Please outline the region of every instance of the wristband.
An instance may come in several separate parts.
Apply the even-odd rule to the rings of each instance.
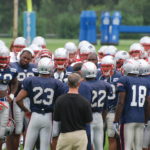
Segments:
[[[9,96],[13,101],[14,98],[14,94],[11,93]]]

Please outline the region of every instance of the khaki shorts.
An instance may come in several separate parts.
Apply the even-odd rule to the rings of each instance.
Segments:
[[[69,150],[73,149],[74,150],[86,150],[87,148],[87,141],[88,143],[87,138],[86,131],[84,130],[78,130],[80,131],[76,131],[65,133],[61,133],[59,136],[56,148],[56,150]]]

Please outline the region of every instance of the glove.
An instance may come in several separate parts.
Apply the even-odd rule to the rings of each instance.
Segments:
[[[118,136],[119,134],[119,123],[118,122],[114,122],[113,125],[115,131]]]

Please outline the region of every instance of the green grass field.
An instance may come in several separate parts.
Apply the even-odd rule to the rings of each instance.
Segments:
[[[65,43],[69,41],[71,42],[75,42],[78,46],[79,41],[76,39],[46,39],[47,47],[49,50],[53,51],[58,48],[63,47],[64,47]],[[136,40],[130,39],[132,40],[120,40],[120,42],[118,46],[117,45],[118,50],[124,50],[128,51],[129,48],[131,44],[135,42],[139,42],[140,41]],[[0,40],[3,40],[6,44],[9,48],[10,47],[12,40],[13,39],[7,38],[0,38]],[[95,45],[97,50],[101,47],[100,42],[100,40],[98,40],[97,43],[97,45]],[[106,141],[105,149],[103,150],[108,150],[108,140],[106,140]],[[21,150],[23,150],[22,147]]]
[[[76,39],[46,39],[47,47],[49,49],[52,51],[53,51],[58,48],[63,47],[64,47],[65,43],[69,41],[74,42],[78,45],[79,41]],[[132,40],[120,40],[120,42],[118,46],[116,47],[120,50],[126,50],[128,51],[130,45],[135,42],[140,42],[137,40],[130,39]],[[0,40],[4,40],[7,46],[10,47],[12,40],[13,39],[7,38],[0,38]],[[97,45],[95,45],[97,50],[101,47],[100,42],[100,40],[97,40]]]

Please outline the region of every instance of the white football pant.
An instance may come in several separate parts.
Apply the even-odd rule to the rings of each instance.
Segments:
[[[40,137],[40,150],[49,150],[50,143],[52,131],[52,113],[45,113],[44,115],[42,114],[38,114],[40,113],[33,112],[31,116],[31,117],[27,130],[27,132],[25,140],[25,145],[24,150],[32,150],[34,147],[36,141],[38,137],[39,134]]]
[[[103,133],[104,135],[103,130],[103,121],[101,113],[96,112],[94,113],[93,114],[93,120],[91,124],[90,123],[91,131],[91,141],[94,148],[94,150],[103,150],[103,140],[104,136]]]

